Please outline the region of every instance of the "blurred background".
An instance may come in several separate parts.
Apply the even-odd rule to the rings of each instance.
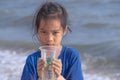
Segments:
[[[67,10],[69,15],[69,18],[71,23],[70,28],[72,29],[72,33],[68,33],[68,34],[65,38],[64,36],[63,44],[77,48],[81,53],[81,58],[84,76],[86,80],[119,80],[120,78],[120,0],[50,0],[53,1],[58,2],[62,4]],[[0,0],[0,75],[0,80],[20,80],[20,78],[24,64],[25,64],[25,60],[27,56],[35,51],[39,46],[37,46],[36,39],[33,38],[33,32],[32,23],[34,15],[39,6],[47,0]]]

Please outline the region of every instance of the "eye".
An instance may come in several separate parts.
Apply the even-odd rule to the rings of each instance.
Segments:
[[[41,34],[47,34],[47,32],[45,31],[40,31]]]
[[[44,31],[42,31],[42,33],[47,33]]]
[[[52,33],[55,35],[59,33],[60,32],[56,31]]]

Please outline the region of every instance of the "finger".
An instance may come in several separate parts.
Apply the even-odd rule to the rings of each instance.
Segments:
[[[39,77],[41,78],[43,73],[46,66],[46,62],[41,58],[39,58],[37,64],[37,72]]]
[[[38,66],[44,65],[45,67],[46,61],[45,63],[44,59],[40,58],[38,61],[37,67]]]
[[[61,60],[59,59],[53,59],[52,63],[55,64],[53,63],[58,64],[56,63],[61,64],[62,64]]]
[[[61,74],[62,70],[63,69],[56,66],[54,64],[53,67],[55,73],[57,77]]]
[[[40,66],[45,66],[45,62],[43,61],[42,61],[37,64],[38,68]]]
[[[53,65],[53,69],[58,71],[60,74],[62,70],[62,68],[56,67],[58,66]]]
[[[43,71],[45,67],[43,66],[45,65],[42,65],[37,67],[37,71],[41,72],[42,71]]]
[[[43,70],[46,66],[46,64],[44,60],[40,59],[39,60],[37,64],[37,70],[39,71]]]
[[[62,74],[61,73],[59,70],[55,69],[54,71],[56,75],[56,77],[58,77]]]
[[[43,62],[45,60],[41,58],[39,58],[38,60],[38,64],[39,62]]]
[[[61,62],[61,59],[53,59],[53,62]]]
[[[62,68],[62,65],[61,60],[53,60],[52,64],[57,67],[60,68]]]
[[[44,65],[40,65],[42,66],[38,66],[37,69],[39,71],[44,69]]]
[[[58,70],[62,70],[62,65],[61,60],[54,60],[53,63],[54,68]]]

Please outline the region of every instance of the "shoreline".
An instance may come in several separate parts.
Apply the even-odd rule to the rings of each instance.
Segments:
[[[23,48],[21,49],[27,50],[32,49],[36,49],[34,50],[38,49],[39,46],[36,44],[32,42],[18,41],[10,41],[0,40],[0,49],[11,49],[9,50],[13,49],[11,50],[17,50]],[[65,46],[74,47],[78,49],[78,50],[83,49],[89,45],[86,46],[73,44],[64,44]]]

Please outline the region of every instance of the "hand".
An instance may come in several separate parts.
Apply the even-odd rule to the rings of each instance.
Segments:
[[[61,76],[62,68],[62,63],[60,59],[54,59],[52,62],[53,65],[52,65],[57,78],[60,76]]]
[[[38,61],[37,66],[37,72],[40,79],[44,78],[43,77],[43,73],[46,66],[46,61],[44,61],[41,57]]]

